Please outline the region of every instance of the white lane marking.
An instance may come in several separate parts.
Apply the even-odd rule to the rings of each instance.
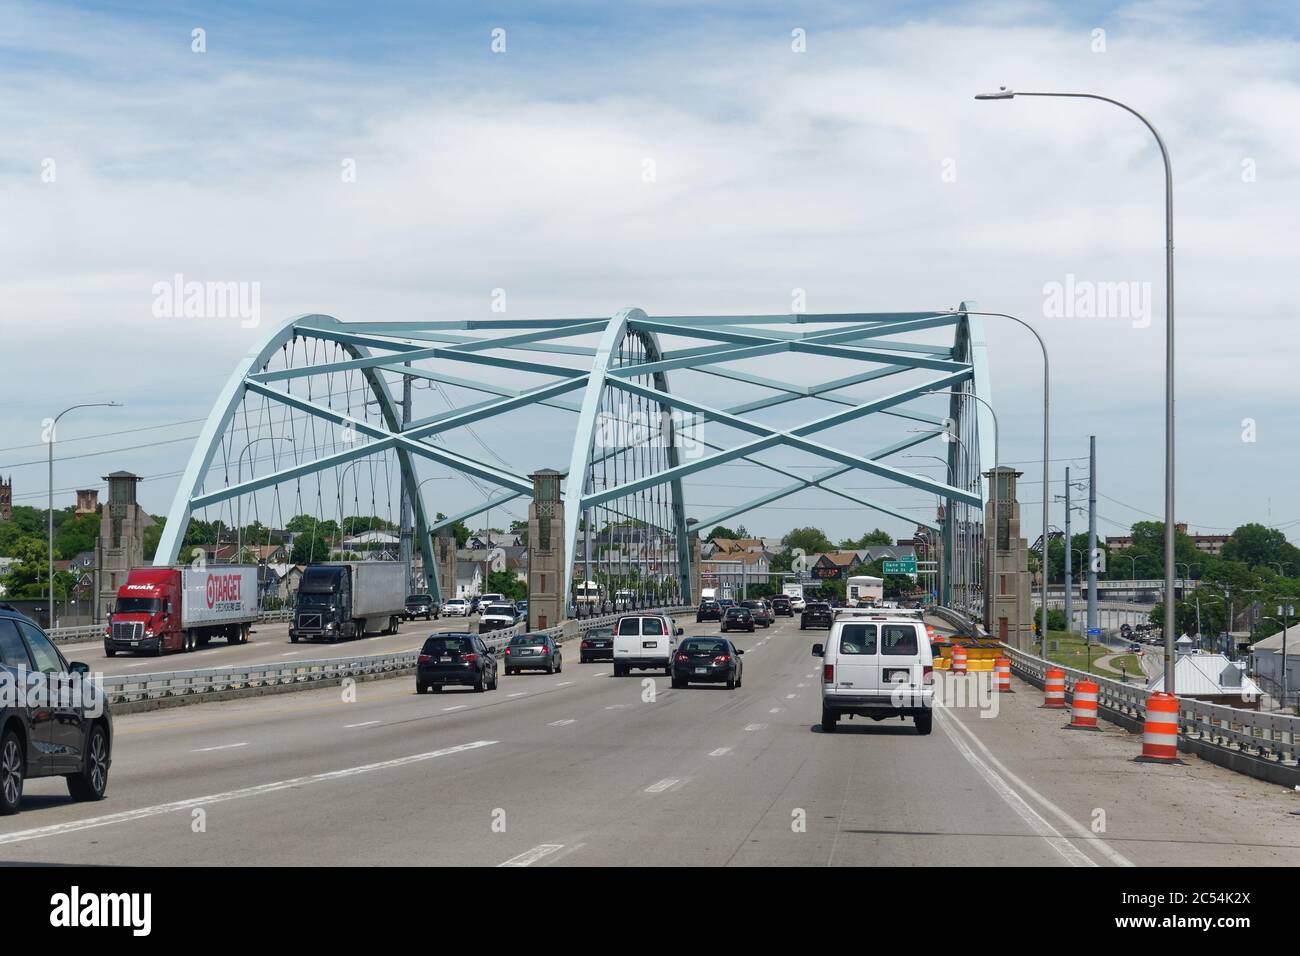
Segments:
[[[526,867],[543,858],[562,849],[564,845],[554,844],[542,844],[503,862],[497,867]]]
[[[521,697],[526,695],[526,692],[516,692],[507,696],[513,698]]]
[[[785,698],[787,700],[795,699],[798,695],[793,693],[786,695]]]
[[[372,720],[363,722],[344,725],[344,729],[349,729],[363,727],[381,723],[379,720]]]
[[[1012,773],[964,723],[954,717],[953,722],[958,729],[964,732],[989,761],[1010,782],[1045,807],[1061,820],[1081,838],[1087,840],[1089,845],[1096,846],[1100,852],[1117,865],[1131,867],[1136,864],[1099,838],[1089,829]]]
[[[606,705],[606,710],[622,709],[628,706],[624,704]]]
[[[565,681],[557,683],[553,686],[560,687],[572,685],[575,681]]]
[[[249,742],[240,742],[196,749],[190,752],[198,753],[217,751],[237,748],[247,746]]]
[[[644,792],[649,793],[660,793],[665,791],[680,783],[680,778],[666,778],[647,787]]]
[[[144,807],[117,813],[31,829],[0,834],[0,846],[127,822],[206,805],[265,794],[402,766],[493,745],[499,742],[494,740],[481,740],[469,743],[369,764],[362,765],[197,797]]]
[[[549,723],[548,726],[557,727],[561,727],[570,725],[576,722],[576,719],[561,719]]]
[[[796,685],[799,688],[806,688],[808,685],[805,683],[800,683]]]
[[[302,653],[301,651],[293,651],[285,653],[278,655],[282,657],[295,656]]]
[[[950,719],[945,715],[939,721],[941,727],[961,754],[1009,807],[1037,834],[1070,865],[1095,867],[1099,865],[1080,850],[1049,823],[1012,788],[1010,784],[982,759],[972,751],[950,725]]]
[[[447,712],[456,711],[462,709],[466,709],[468,705],[457,705],[443,708],[443,712]]]
[[[142,661],[126,665],[127,668],[132,668],[145,666],[152,662],[148,661]]]
[[[716,757],[724,756],[731,751],[731,747],[721,747],[710,752],[709,756]]]
[[[779,707],[776,707],[769,710],[769,714],[777,714],[782,712],[783,708]]]
[[[752,723],[744,727],[745,731],[756,731],[764,729],[768,726],[766,723]]]

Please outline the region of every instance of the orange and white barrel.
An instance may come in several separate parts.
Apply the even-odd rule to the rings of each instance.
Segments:
[[[963,676],[967,674],[968,664],[968,657],[966,648],[960,645],[955,645],[952,651],[952,671],[954,675]]]
[[[1043,707],[1050,709],[1065,709],[1066,705],[1065,694],[1065,674],[1063,670],[1052,668],[1045,673],[1045,698]]]
[[[1011,664],[1009,659],[1001,657],[996,659],[995,664],[995,690],[1000,693],[1011,693]]]
[[[1098,730],[1097,713],[1099,685],[1095,682],[1087,680],[1081,680],[1074,685],[1071,713],[1071,721],[1068,727],[1075,729]]]
[[[1177,761],[1179,725],[1178,702],[1176,697],[1165,692],[1153,692],[1147,699],[1144,726],[1142,755],[1137,759],[1144,762],[1156,762],[1171,763]]]

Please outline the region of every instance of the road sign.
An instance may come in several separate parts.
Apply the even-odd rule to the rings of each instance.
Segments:
[[[914,575],[918,572],[915,557],[911,558],[905,558],[895,561],[885,561],[883,564],[883,572],[886,574],[905,574]]]

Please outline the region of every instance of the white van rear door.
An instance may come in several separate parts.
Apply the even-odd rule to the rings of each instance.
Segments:
[[[879,685],[878,631],[876,623],[846,621],[839,626],[834,638],[837,643],[834,649],[834,687],[848,691],[875,690]]]
[[[922,682],[921,649],[922,636],[918,634],[918,625],[911,623],[890,623],[880,624],[880,689],[886,689],[896,683],[919,686]]]
[[[669,657],[671,653],[671,628],[666,628],[665,619],[658,617],[645,617],[641,619],[641,652],[642,656],[659,657]]]

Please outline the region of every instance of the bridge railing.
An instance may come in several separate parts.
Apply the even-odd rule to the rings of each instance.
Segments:
[[[104,676],[97,681],[111,705],[163,698],[193,697],[235,690],[297,684],[306,689],[312,684],[345,678],[408,670],[417,664],[419,650],[393,653],[209,668]],[[579,636],[596,627],[612,625],[622,614],[582,620],[575,631],[564,624],[538,631],[562,640],[567,636]],[[515,636],[529,631],[523,623],[479,635],[496,654]],[[678,606],[655,610],[672,615],[694,611],[693,607]]]
[[[1208,746],[1239,751],[1267,760],[1300,763],[1300,717],[1243,709],[1186,697],[1178,697],[1180,732],[1186,737]],[[1067,692],[1072,694],[1076,682],[1086,679],[1098,684],[1098,707],[1131,725],[1142,721],[1150,692],[1145,686],[1102,677],[1062,665],[1049,662],[1039,657],[1004,645],[1014,672],[1040,686],[1045,683],[1045,673],[1048,667],[1064,671]]]

